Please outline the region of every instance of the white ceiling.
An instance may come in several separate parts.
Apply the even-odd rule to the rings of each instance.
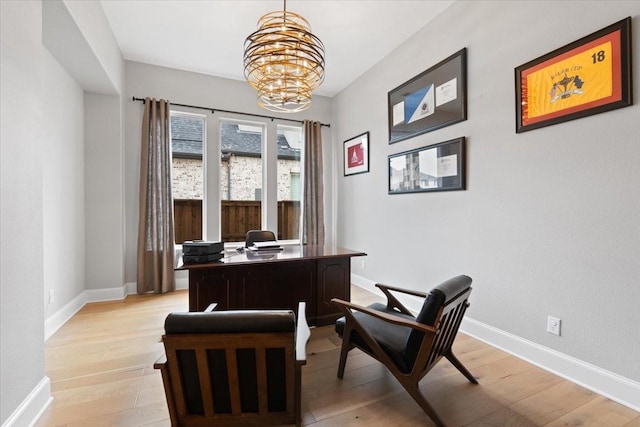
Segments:
[[[244,39],[257,28],[257,21],[264,13],[283,9],[283,0],[250,1],[246,0],[100,0],[125,59],[239,80],[244,79],[242,66]],[[334,96],[452,4],[455,0],[288,0],[286,9],[299,14],[310,22],[312,32],[322,40],[326,53],[326,74],[324,83],[316,93],[320,95]]]

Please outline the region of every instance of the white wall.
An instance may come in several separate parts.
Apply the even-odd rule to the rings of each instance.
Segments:
[[[89,93],[85,93],[85,156],[86,242],[87,257],[86,268],[86,289],[105,289],[122,287],[124,283],[124,258],[123,254],[124,228],[123,184],[124,174],[122,146],[122,122],[120,97]]]
[[[133,97],[163,98],[175,103],[211,107],[233,111],[265,115],[272,115],[257,106],[255,91],[245,82],[127,61],[125,76],[126,87],[125,98],[129,100]],[[139,175],[141,125],[144,106],[141,102],[128,101],[126,105],[125,134],[125,189],[126,241],[125,282],[132,283],[136,281],[136,264],[138,213]],[[230,114],[217,112],[213,115],[202,110],[190,110],[183,108],[181,110],[207,115],[207,133],[208,145],[204,152],[209,164],[215,165],[219,162],[218,151],[218,121],[220,117],[239,118]],[[309,119],[329,123],[331,116],[331,103],[328,98],[314,97],[312,107],[307,111],[293,115],[279,116],[298,120]],[[329,129],[323,128],[325,159],[325,199],[327,212],[331,212],[333,166],[331,155],[331,133]],[[211,180],[205,184],[209,199],[218,192],[218,173],[209,173]],[[217,228],[218,218],[212,214],[209,229]],[[328,213],[326,225],[330,230],[333,225]],[[207,238],[215,238],[212,231]]]
[[[45,318],[53,314],[85,289],[85,243],[84,114],[83,91],[46,48],[43,50],[44,104],[42,153],[43,187],[43,197],[44,291]],[[54,293],[53,301],[49,302],[50,290]]]
[[[43,184],[42,151],[44,144],[42,128],[43,108],[41,23],[42,15],[40,2],[1,1],[0,6],[0,89],[1,95],[0,112],[0,323],[2,329],[0,336],[0,423],[4,424],[27,397],[45,398],[35,406],[43,405],[50,395],[44,364],[43,265]]]
[[[371,172],[346,178],[338,170],[338,244],[369,253],[366,270],[356,261],[353,272],[365,279],[425,290],[456,274],[469,274],[475,281],[468,317],[637,382],[640,378],[640,364],[635,360],[640,351],[637,327],[640,323],[640,285],[640,205],[638,188],[640,151],[638,71],[640,22],[640,2],[631,1],[586,2],[564,1],[533,1],[511,2],[459,1],[332,100],[336,149],[340,150],[341,141],[370,130]],[[626,17],[633,16],[634,95],[637,105],[516,135],[514,120],[514,68],[526,62]],[[468,47],[468,121],[391,145],[387,143],[387,92],[462,48]],[[387,195],[387,155],[455,138],[467,136],[467,191],[395,195]],[[563,320],[561,338],[546,333],[547,314]]]

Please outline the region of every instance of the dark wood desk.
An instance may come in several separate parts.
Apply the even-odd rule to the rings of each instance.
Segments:
[[[330,302],[333,297],[350,301],[350,257],[367,255],[364,253],[336,247],[306,246],[284,246],[283,251],[264,254],[255,254],[250,251],[227,253],[222,260],[215,263],[179,265],[177,270],[189,270],[189,311],[202,311],[212,302],[218,303],[218,309],[290,309],[295,311],[300,301],[305,301],[307,320],[310,325],[327,325],[333,323],[340,315],[339,308]]]

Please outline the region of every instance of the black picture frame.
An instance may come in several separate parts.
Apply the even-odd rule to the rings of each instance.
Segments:
[[[448,141],[394,154],[388,156],[388,194],[397,194],[423,192],[445,191],[466,190],[466,144],[465,137],[460,137]]]
[[[389,145],[424,133],[433,131],[463,121],[467,119],[467,51],[465,47],[417,76],[388,92],[388,115]]]
[[[347,140],[343,144],[343,154],[344,176],[354,175],[369,172],[369,133],[368,131]]]
[[[520,133],[632,105],[632,83],[631,16],[528,62],[515,69],[516,117],[516,133]]]

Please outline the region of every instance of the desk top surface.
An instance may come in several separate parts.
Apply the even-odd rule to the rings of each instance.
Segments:
[[[359,256],[366,256],[366,253],[333,246],[297,245],[293,245],[289,246],[283,245],[281,250],[252,251],[246,248],[241,252],[234,249],[228,250],[227,248],[224,253],[224,258],[218,261],[201,264],[184,264],[181,255],[178,261],[176,270],[184,270],[222,267],[228,265],[235,265],[300,260],[306,260],[332,258],[339,258]]]

